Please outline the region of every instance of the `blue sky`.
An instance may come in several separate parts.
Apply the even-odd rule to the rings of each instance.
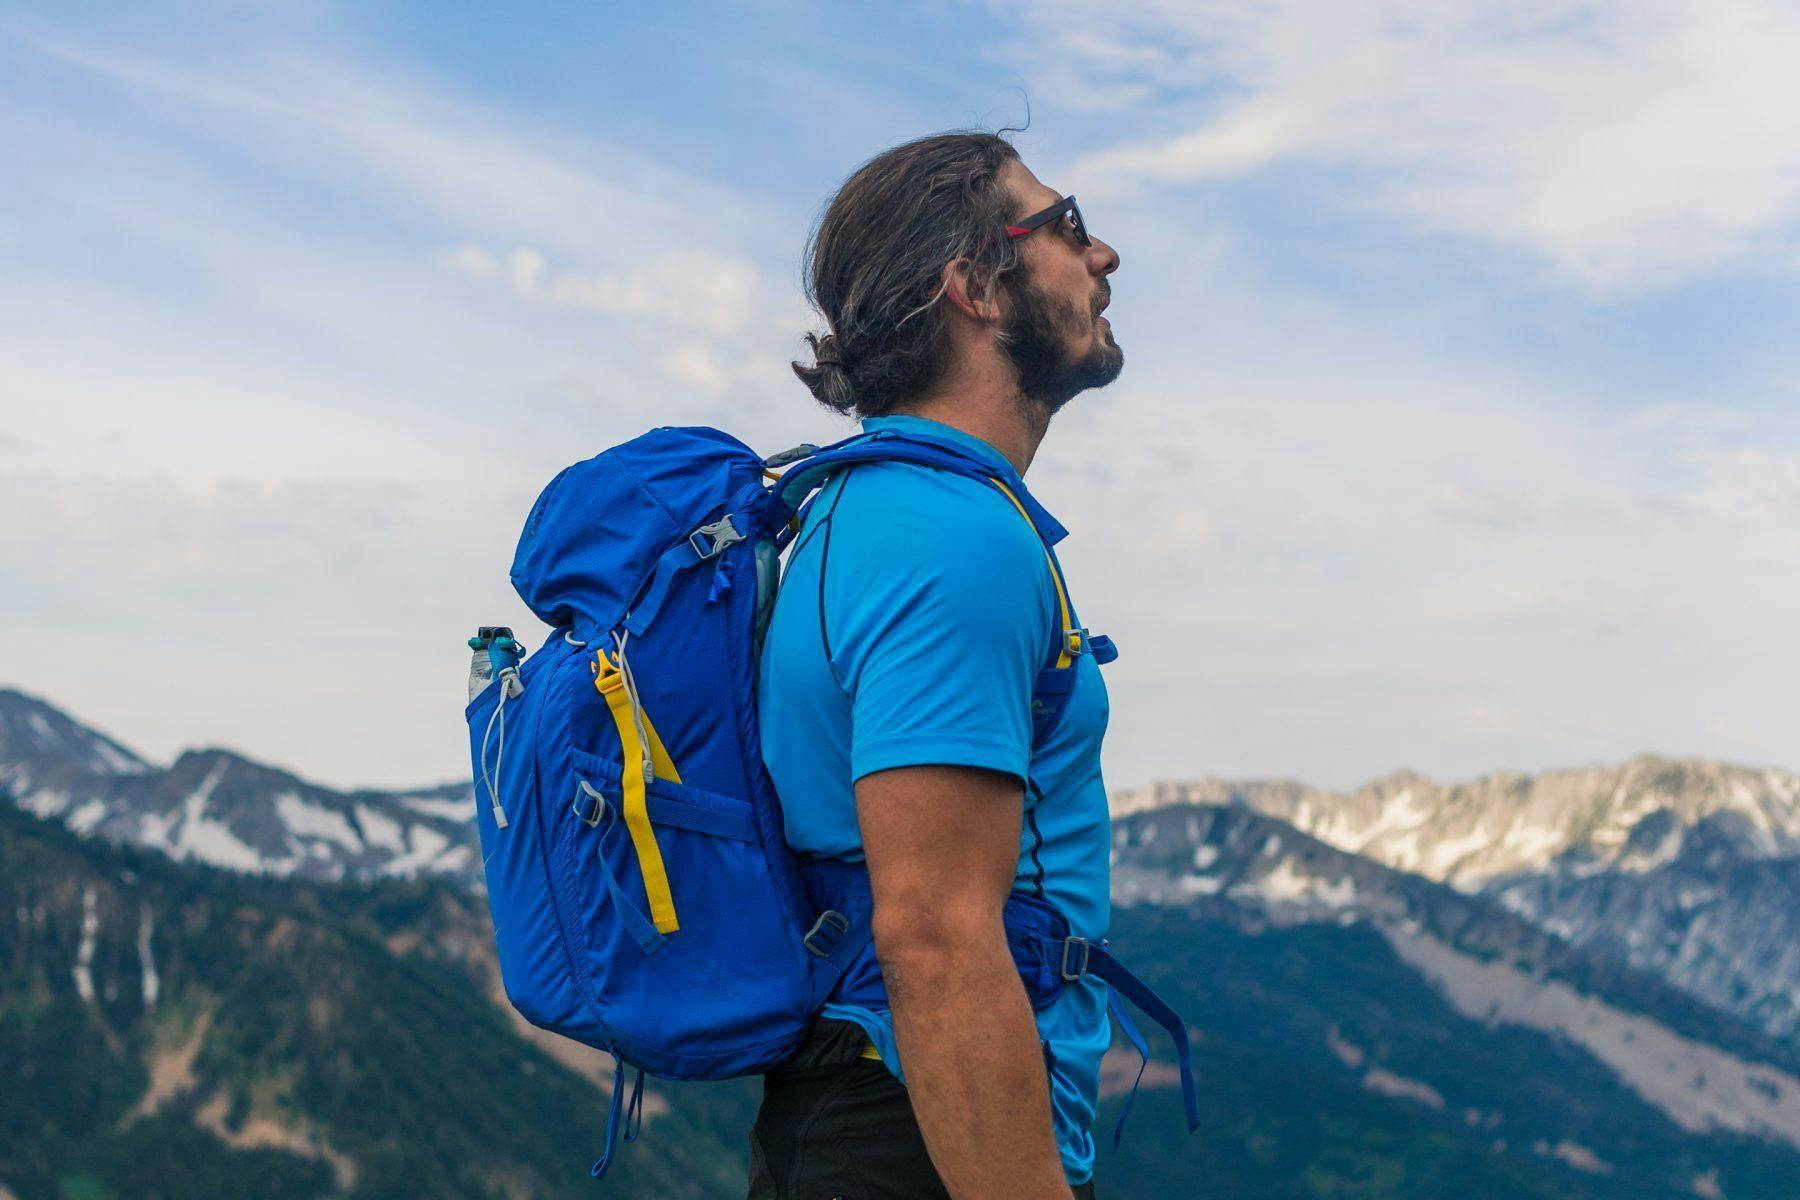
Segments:
[[[1277,774],[1343,787],[1405,765],[1445,777],[1622,759],[1641,750],[1800,766],[1800,352],[1800,17],[1784,4],[1617,0],[1093,3],[289,6],[0,8],[0,542],[0,590],[17,631],[5,675],[161,757],[195,742],[226,743],[333,783],[412,784],[462,771],[460,640],[479,622],[533,626],[504,582],[517,522],[555,469],[656,423],[716,423],[769,450],[841,432],[786,371],[814,319],[798,291],[799,254],[811,221],[842,177],[879,148],[940,128],[1024,123],[1016,142],[1040,178],[1070,192],[1123,258],[1110,314],[1129,363],[1119,382],[1060,414],[1030,482],[1075,533],[1065,556],[1086,620],[1118,638],[1108,779]]]

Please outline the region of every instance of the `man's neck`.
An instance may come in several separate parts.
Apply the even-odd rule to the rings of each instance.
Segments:
[[[1050,413],[1047,407],[1019,395],[989,390],[958,394],[945,389],[934,389],[933,394],[891,410],[897,415],[915,416],[939,422],[980,439],[997,449],[1022,477],[1027,471],[1048,428]]]

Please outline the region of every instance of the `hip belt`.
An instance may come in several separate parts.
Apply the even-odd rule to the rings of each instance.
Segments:
[[[1035,1012],[1052,1006],[1069,985],[1091,975],[1106,985],[1108,1009],[1140,1057],[1139,1073],[1116,1125],[1113,1142],[1117,1146],[1148,1059],[1148,1045],[1125,1005],[1127,1001],[1166,1032],[1176,1051],[1188,1132],[1196,1131],[1200,1120],[1189,1033],[1180,1015],[1111,953],[1107,941],[1074,936],[1066,916],[1054,905],[1040,897],[1014,891],[1003,908],[1002,920],[1010,954]],[[873,902],[865,866],[832,859],[808,859],[801,862],[801,874],[815,910],[821,914],[807,938],[807,948],[831,965],[821,978],[829,981],[818,999],[889,1012],[890,1005],[873,948],[871,930]]]

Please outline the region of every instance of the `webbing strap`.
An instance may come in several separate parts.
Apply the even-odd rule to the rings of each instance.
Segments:
[[[596,688],[605,699],[621,739],[623,813],[644,882],[650,917],[656,930],[665,934],[676,932],[679,926],[666,869],[651,823],[647,805],[647,772],[679,782],[679,777],[648,717],[636,708],[623,672],[603,651],[597,655]]]
[[[1081,646],[1081,634],[1073,623],[1065,585],[1059,567],[1049,546],[1045,543],[1044,550],[1054,584],[1058,604],[1061,630],[1056,665],[1059,669],[1070,667]],[[1028,524],[1032,524],[1030,515],[1013,491],[1004,482],[990,476],[989,481],[1006,496]]]
[[[626,629],[634,636],[642,635],[654,620],[675,579],[679,574],[703,561],[688,541],[684,540],[662,553],[654,570],[649,588],[633,607],[626,620]]]
[[[637,1140],[642,1128],[642,1107],[645,1073],[640,1067],[636,1073],[631,1095],[627,1104],[622,1138],[623,1144],[630,1144]]]
[[[1127,1039],[1140,1056],[1140,1065],[1132,1087],[1122,1108],[1115,1125],[1112,1146],[1115,1152],[1120,1146],[1125,1125],[1149,1061],[1149,1050],[1143,1035],[1136,1025],[1119,993],[1110,987],[1107,991],[1108,1007]]]
[[[1179,1015],[1147,985],[1098,945],[1089,945],[1086,973],[1094,975],[1164,1029],[1174,1043],[1178,1058],[1183,1101],[1190,1134],[1199,1127],[1200,1120],[1197,1090],[1193,1073],[1191,1044],[1186,1026]]]
[[[625,1065],[615,1052],[615,1071],[607,1121],[604,1130],[601,1157],[590,1167],[590,1176],[595,1179],[602,1179],[613,1162],[625,1089]]]
[[[604,844],[599,844],[597,856],[597,868],[606,885],[618,919],[646,955],[657,953],[663,943],[662,934],[626,895],[606,857]]]

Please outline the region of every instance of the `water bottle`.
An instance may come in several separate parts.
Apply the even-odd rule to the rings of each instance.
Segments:
[[[471,702],[495,679],[502,669],[517,666],[522,651],[509,627],[491,627],[483,626],[467,643],[473,652],[468,679],[468,697]]]

